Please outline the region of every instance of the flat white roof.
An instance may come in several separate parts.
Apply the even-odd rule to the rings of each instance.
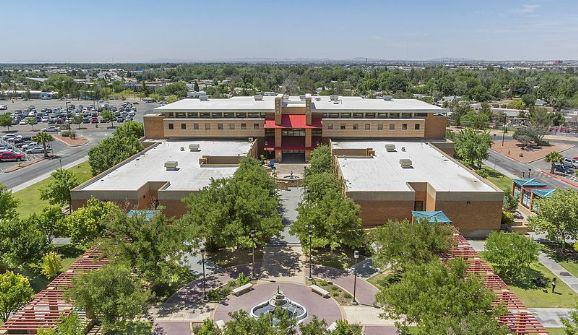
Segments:
[[[160,143],[155,147],[146,151],[130,161],[82,188],[86,191],[97,190],[136,191],[148,182],[167,182],[171,184],[164,190],[185,191],[197,191],[210,184],[211,178],[218,179],[232,176],[237,169],[237,166],[200,166],[199,159],[203,156],[246,156],[252,145],[249,141],[222,141],[190,140],[188,141],[165,141]],[[168,161],[178,161],[178,171],[167,171],[163,164]],[[201,151],[193,152],[189,151],[189,144],[198,143]]]
[[[332,101],[329,96],[312,96],[312,110],[320,112],[326,111],[330,112],[351,111],[397,111],[401,112],[408,111],[431,113],[438,113],[447,112],[443,108],[415,99],[393,99],[389,100],[379,99],[368,99],[360,97],[346,96],[348,97],[339,96],[337,101]],[[222,99],[209,99],[205,101],[198,99],[185,99],[156,108],[157,111],[202,110],[249,110],[274,111],[275,96],[263,96],[263,100],[255,100],[253,96],[237,96],[232,98]],[[300,97],[292,96],[284,100],[284,106],[304,106],[304,101],[300,101]]]
[[[338,157],[337,161],[345,181],[347,191],[361,191],[390,192],[413,191],[407,183],[412,182],[427,182],[438,192],[498,192],[466,169],[447,157],[429,144],[422,142],[368,141],[332,141],[333,149],[359,149],[372,148],[375,152],[375,157],[361,158]],[[413,168],[401,168],[400,159],[411,159]],[[386,152],[385,144],[394,144],[397,152]],[[404,146],[406,151],[401,151]]]

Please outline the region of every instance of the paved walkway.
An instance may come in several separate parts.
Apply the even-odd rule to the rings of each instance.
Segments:
[[[564,328],[560,318],[569,318],[569,314],[574,309],[566,308],[529,308],[528,310],[537,317],[538,320],[542,323],[544,327],[549,328]]]
[[[578,295],[578,279],[570,273],[567,270],[554,260],[541,251],[539,257],[539,261],[569,287]]]

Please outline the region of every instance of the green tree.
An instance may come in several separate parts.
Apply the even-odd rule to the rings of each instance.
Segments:
[[[465,125],[466,126],[481,130],[489,128],[488,127],[488,125],[490,120],[488,116],[489,115],[484,114],[480,112],[472,111],[468,112],[468,113],[461,117],[461,124]]]
[[[53,205],[49,205],[43,209],[41,213],[34,213],[27,219],[34,222],[35,226],[37,226],[47,237],[49,243],[52,243],[52,239],[57,236],[62,236],[63,231],[62,224],[62,220],[64,217],[61,207]]]
[[[183,257],[186,250],[184,242],[185,235],[182,227],[178,223],[162,215],[157,215],[151,219],[139,215],[131,217],[123,213],[119,213],[109,221],[106,228],[106,234],[108,238],[105,249],[106,253],[110,258],[130,266],[137,275],[145,281],[157,297],[163,296],[191,279],[188,268],[182,265],[184,261]]]
[[[540,248],[538,244],[525,236],[514,233],[491,232],[487,239],[485,249],[484,256],[492,265],[497,274],[508,283],[520,285],[529,284],[533,278],[531,265],[538,261],[538,255]]]
[[[564,157],[558,151],[554,151],[549,153],[545,156],[545,161],[549,163],[551,163],[551,173],[554,173],[554,166],[556,163],[560,163],[563,159]]]
[[[140,138],[144,136],[144,128],[143,124],[138,122],[132,121],[128,121],[117,127],[114,132],[114,136],[119,137],[129,137]]]
[[[78,129],[82,128],[79,126],[83,123],[83,119],[82,116],[78,115],[75,115],[72,119],[72,123],[76,125],[77,125],[77,129]]]
[[[500,326],[495,318],[505,312],[504,308],[493,308],[492,303],[495,298],[494,293],[484,287],[483,282],[477,277],[466,273],[467,266],[462,259],[454,259],[445,264],[438,259],[429,263],[410,266],[402,275],[400,281],[380,289],[376,297],[379,303],[383,304],[384,314],[388,318],[401,319],[398,327],[407,332],[409,324],[416,324],[416,334],[480,334],[484,335],[501,334],[506,334],[507,330]],[[464,333],[459,331],[464,325],[471,331]],[[441,321],[445,329],[439,329]],[[442,332],[433,331],[437,329]]]
[[[9,271],[4,273],[0,274],[0,321],[6,321],[11,313],[19,309],[29,301],[30,301],[34,293],[28,279],[24,276]]]
[[[48,143],[53,141],[54,140],[53,136],[45,132],[40,132],[31,138],[33,139],[32,140],[42,144],[44,152],[44,157],[48,157],[48,152],[47,147]]]
[[[111,124],[111,128],[114,128],[114,123],[115,117],[113,113],[110,110],[106,109],[99,114],[104,122],[110,122]]]
[[[27,266],[31,263],[39,262],[43,254],[48,250],[49,246],[48,238],[40,228],[36,224],[35,219],[17,219],[7,220],[0,224],[0,257],[4,263],[10,268],[15,268]]]
[[[170,95],[166,97],[166,100],[167,104],[173,103],[179,100],[179,97],[175,95]]]
[[[5,113],[0,115],[0,126],[6,127],[7,129],[8,130],[9,130],[11,125],[12,125],[12,118],[10,114],[11,113]]]
[[[578,335],[578,310],[573,310],[570,314],[568,318],[561,318],[561,320],[564,326],[565,335]]]
[[[490,134],[486,132],[479,133],[472,129],[468,129],[461,130],[461,131],[455,135],[455,152],[456,156],[467,164],[478,169],[481,165],[482,161],[488,157],[488,152],[491,146],[492,140]]]
[[[73,285],[66,293],[67,298],[71,299],[75,306],[84,310],[88,318],[96,322],[101,322],[106,334],[128,334],[127,329],[133,329],[136,325],[144,322],[138,319],[143,317],[147,307],[147,302],[151,297],[150,293],[142,284],[138,278],[133,275],[127,266],[110,264],[98,270],[89,272],[73,279]],[[150,334],[150,324],[146,323]]]
[[[184,199],[188,212],[183,216],[182,220],[185,225],[190,227],[191,235],[194,239],[204,239],[208,248],[233,247],[249,247],[266,243],[272,236],[276,235],[282,230],[283,226],[279,212],[279,200],[272,178],[256,159],[250,158],[243,158],[233,177],[214,180],[200,192],[192,194]],[[255,230],[255,239],[250,238],[250,230]]]
[[[103,235],[106,228],[106,222],[117,215],[120,210],[120,208],[111,202],[105,202],[92,198],[90,198],[84,206],[76,210],[62,220],[62,225],[67,234],[71,239],[73,243],[78,243],[85,244]]]
[[[115,165],[120,163],[125,160],[143,150],[143,146],[139,139],[132,136],[128,137],[112,136],[103,140],[96,146],[89,150],[89,162],[93,175],[96,175],[107,170]]]
[[[37,124],[37,120],[36,117],[27,117],[26,119],[26,123],[31,126],[32,130],[34,130],[34,126]]]
[[[17,215],[16,213],[16,209],[18,205],[18,200],[15,199],[11,191],[12,190],[7,189],[3,184],[0,184],[0,221],[13,218]]]
[[[62,272],[63,268],[62,260],[59,254],[55,252],[49,252],[42,257],[41,266],[41,272],[47,279],[52,279]]]
[[[309,163],[310,164],[306,172],[308,174],[314,174],[324,172],[332,172],[332,163],[331,148],[327,145],[321,145],[314,149],[311,155]]]
[[[80,184],[80,183],[72,171],[64,169],[56,169],[51,175],[49,182],[41,191],[41,199],[47,200],[52,204],[56,204],[69,207],[69,211],[72,212],[71,201],[71,190]]]
[[[561,245],[565,245],[568,239],[578,239],[578,191],[572,189],[564,190],[558,189],[548,198],[538,200],[538,204],[539,210],[537,215],[530,217],[530,227],[535,231],[539,233],[546,233],[549,240],[559,243]]]
[[[62,316],[59,320],[57,326],[53,329],[46,328],[38,330],[37,335],[85,335],[85,326],[83,322],[79,316],[76,312],[72,312],[72,313],[66,316]]]
[[[381,266],[390,265],[395,271],[401,271],[410,265],[427,263],[440,258],[440,255],[450,250],[452,246],[452,238],[453,232],[450,225],[438,223],[429,223],[423,220],[419,220],[414,223],[405,220],[400,222],[390,221],[381,226],[373,231],[371,236],[373,240],[378,246],[378,248],[374,255],[373,260]]]

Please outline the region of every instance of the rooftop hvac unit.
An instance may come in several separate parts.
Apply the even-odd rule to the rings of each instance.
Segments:
[[[257,94],[258,95],[254,95],[254,100],[257,101],[263,101],[263,95]]]
[[[396,148],[395,144],[386,144],[385,147],[386,151],[389,152],[396,152]]]
[[[306,99],[306,96],[304,95],[300,95],[299,98],[302,102],[303,101]]]
[[[199,98],[200,101],[208,101],[208,96],[206,95],[200,95]]]
[[[249,137],[248,140],[249,143],[251,143],[255,140],[254,139],[253,137]]]
[[[192,143],[194,144],[189,144],[189,150],[192,152],[196,152],[200,151],[200,145],[196,143]]]
[[[403,146],[401,149],[402,152],[405,152],[406,150],[405,146],[404,148]]]
[[[178,162],[176,161],[166,161],[164,164],[165,167],[167,171],[177,170],[178,166]]]
[[[334,101],[334,102],[339,100],[339,96],[337,95],[330,95],[330,100],[333,101]]]
[[[384,95],[386,96],[383,96],[383,100],[387,101],[391,101],[392,100],[392,96],[388,95]]]
[[[400,166],[403,168],[413,168],[411,159],[400,159]]]

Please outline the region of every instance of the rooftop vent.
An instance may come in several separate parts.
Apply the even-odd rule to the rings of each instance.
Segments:
[[[406,150],[405,146],[404,148],[403,146],[401,149],[402,152],[405,152]]]
[[[263,101],[263,95],[259,94],[255,95],[254,96],[254,100],[257,101]]]
[[[202,101],[208,101],[208,96],[206,95],[199,95],[199,100]]]
[[[389,152],[396,152],[396,148],[395,144],[386,144],[385,147],[386,151]]]
[[[176,161],[166,161],[164,164],[165,167],[167,171],[174,171],[178,170],[178,162]]]
[[[388,95],[384,95],[386,96],[383,96],[383,100],[387,101],[391,101],[392,100],[392,96]]]
[[[339,100],[339,96],[337,95],[330,95],[330,100],[335,102]]]
[[[200,145],[196,143],[192,143],[194,144],[189,144],[189,148],[190,152],[196,152],[200,151]]]
[[[401,168],[413,168],[411,159],[401,159],[399,160]]]

